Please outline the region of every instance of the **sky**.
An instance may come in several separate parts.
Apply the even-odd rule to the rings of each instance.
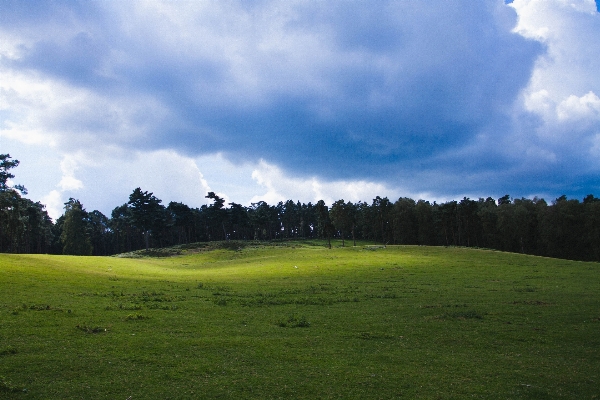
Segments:
[[[359,1],[55,1],[29,2],[2,0],[0,4],[0,152],[21,161],[13,181],[28,188],[28,198],[45,204],[50,215],[57,219],[69,197],[79,199],[88,211],[96,209],[109,216],[113,208],[125,203],[136,187],[152,192],[166,204],[175,200],[196,208],[210,201],[204,197],[211,190],[228,201],[246,205],[263,200],[270,204],[290,199],[303,202],[366,201],[385,196],[393,201],[402,196],[439,202],[466,197],[542,197],[550,201],[562,195],[580,199],[589,194],[600,195],[600,7],[592,0],[504,0]]]

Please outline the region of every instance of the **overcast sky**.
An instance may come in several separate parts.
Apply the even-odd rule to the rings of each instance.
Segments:
[[[0,151],[21,161],[14,182],[28,187],[30,199],[44,203],[53,218],[60,216],[69,197],[78,198],[89,211],[97,209],[109,216],[113,208],[126,202],[136,186],[152,192],[164,202],[179,201],[195,207],[208,203],[205,194],[213,190],[230,201],[247,205],[263,199],[270,204],[289,199],[305,202],[345,200],[370,202],[376,195],[441,201],[492,196],[543,197],[549,201],[563,194],[576,199],[591,193],[600,196],[600,16],[595,0],[517,0],[507,5],[503,0],[353,1],[63,1],[29,2],[1,0],[0,5]]]

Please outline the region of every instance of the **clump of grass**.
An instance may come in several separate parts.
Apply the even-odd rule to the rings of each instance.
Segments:
[[[76,328],[86,333],[91,334],[103,333],[108,331],[108,329],[104,327],[98,326],[85,325],[77,324]]]
[[[357,335],[359,339],[367,340],[388,339],[393,339],[395,336],[387,333],[375,332],[377,333],[371,332],[361,332]]]
[[[298,317],[294,315],[292,315],[286,320],[288,321],[279,321],[277,325],[281,327],[300,328],[307,328],[311,326],[310,322],[307,320],[305,316],[302,316]]]
[[[451,313],[450,317],[458,319],[466,320],[467,319],[483,319],[483,315],[482,315],[476,311],[472,310],[468,311]]]
[[[17,315],[22,311],[32,310],[35,311],[63,311],[62,309],[57,307],[53,307],[47,304],[33,304],[31,305],[23,304],[20,306],[18,306],[13,309],[12,312],[13,315]]]
[[[394,299],[398,297],[396,293],[383,293],[381,294],[374,294],[367,296],[371,298],[390,299]]]
[[[511,304],[521,304],[528,305],[547,306],[552,304],[550,303],[539,300],[527,300],[525,301],[515,301]]]
[[[363,247],[363,250],[371,251],[375,251],[380,249],[384,249],[386,248],[385,246],[369,245]]]
[[[125,321],[140,320],[145,320],[151,318],[149,317],[139,313],[135,313],[133,314],[128,314],[124,319]]]
[[[536,288],[531,286],[529,286],[522,288],[516,287],[513,289],[517,292],[525,292],[527,293],[536,292],[537,289]]]
[[[12,313],[13,315],[17,315],[22,311],[26,311],[28,308],[29,307],[25,304],[20,305],[22,306],[18,306],[13,309]]]
[[[105,307],[105,310],[109,311],[112,310],[140,310],[143,308],[142,305],[136,304],[123,304],[121,303],[117,305],[110,305]]]
[[[474,310],[470,310],[468,311],[462,311],[431,316],[426,316],[425,319],[428,320],[445,320],[449,319],[468,320],[480,320],[484,318],[482,314]]]
[[[51,305],[42,304],[38,305],[34,304],[32,305],[30,305],[29,308],[30,310],[41,311],[53,310],[56,311],[62,311],[62,309],[50,306]]]
[[[0,356],[10,355],[15,354],[17,353],[17,349],[10,345],[0,350]]]
[[[227,299],[223,298],[218,298],[214,300],[214,303],[219,306],[226,306],[227,304]]]
[[[185,300],[185,296],[179,296],[165,295],[164,293],[150,292],[143,292],[139,298],[140,301],[145,302],[168,302],[181,301]]]
[[[5,392],[3,393],[8,393],[23,392],[27,390],[20,388],[14,385],[8,380],[3,376],[0,376],[0,393]]]
[[[179,307],[176,305],[169,305],[155,304],[151,304],[146,308],[151,309],[157,309],[161,310],[174,311],[178,309]]]

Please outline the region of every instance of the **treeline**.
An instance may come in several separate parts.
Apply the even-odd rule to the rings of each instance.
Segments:
[[[315,204],[289,200],[272,206],[263,201],[246,206],[235,203],[227,203],[212,191],[206,196],[213,203],[199,208],[192,208],[182,203],[172,202],[165,206],[154,194],[136,188],[129,197],[129,201],[115,208],[109,217],[96,210],[89,213],[77,199],[70,199],[65,205],[65,213],[53,224],[41,204],[22,198],[22,187],[7,187],[4,177],[13,178],[7,171],[19,162],[11,161],[9,155],[0,155],[0,190],[0,252],[15,252],[91,255],[109,255],[153,247],[163,247],[196,242],[222,240],[267,240],[315,238],[349,240],[364,239],[386,244],[477,247],[569,259],[600,261],[600,200],[590,194],[581,201],[560,196],[549,204],[543,199],[512,199],[507,195],[496,200],[490,197],[473,200],[468,198],[441,203],[401,198],[394,202],[378,196],[370,203],[337,201],[328,207],[322,199]]]
[[[21,253],[46,253],[50,252],[53,236],[53,224],[45,209],[45,206],[38,202],[34,202],[21,196],[27,194],[26,189],[20,185],[9,186],[9,182],[14,176],[9,170],[19,165],[19,160],[12,160],[9,154],[0,154],[0,252]]]

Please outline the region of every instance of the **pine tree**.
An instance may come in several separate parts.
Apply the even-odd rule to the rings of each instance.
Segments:
[[[147,251],[149,248],[149,238],[151,230],[158,228],[164,223],[165,215],[165,208],[160,204],[162,201],[154,196],[152,192],[143,191],[138,186],[130,196],[128,204],[131,209],[131,214],[134,225],[144,233],[145,245]]]
[[[87,213],[80,202],[76,199],[70,198],[65,205],[65,210],[63,226],[61,236],[61,241],[63,245],[63,254],[74,255],[91,255],[93,250],[88,231]]]

